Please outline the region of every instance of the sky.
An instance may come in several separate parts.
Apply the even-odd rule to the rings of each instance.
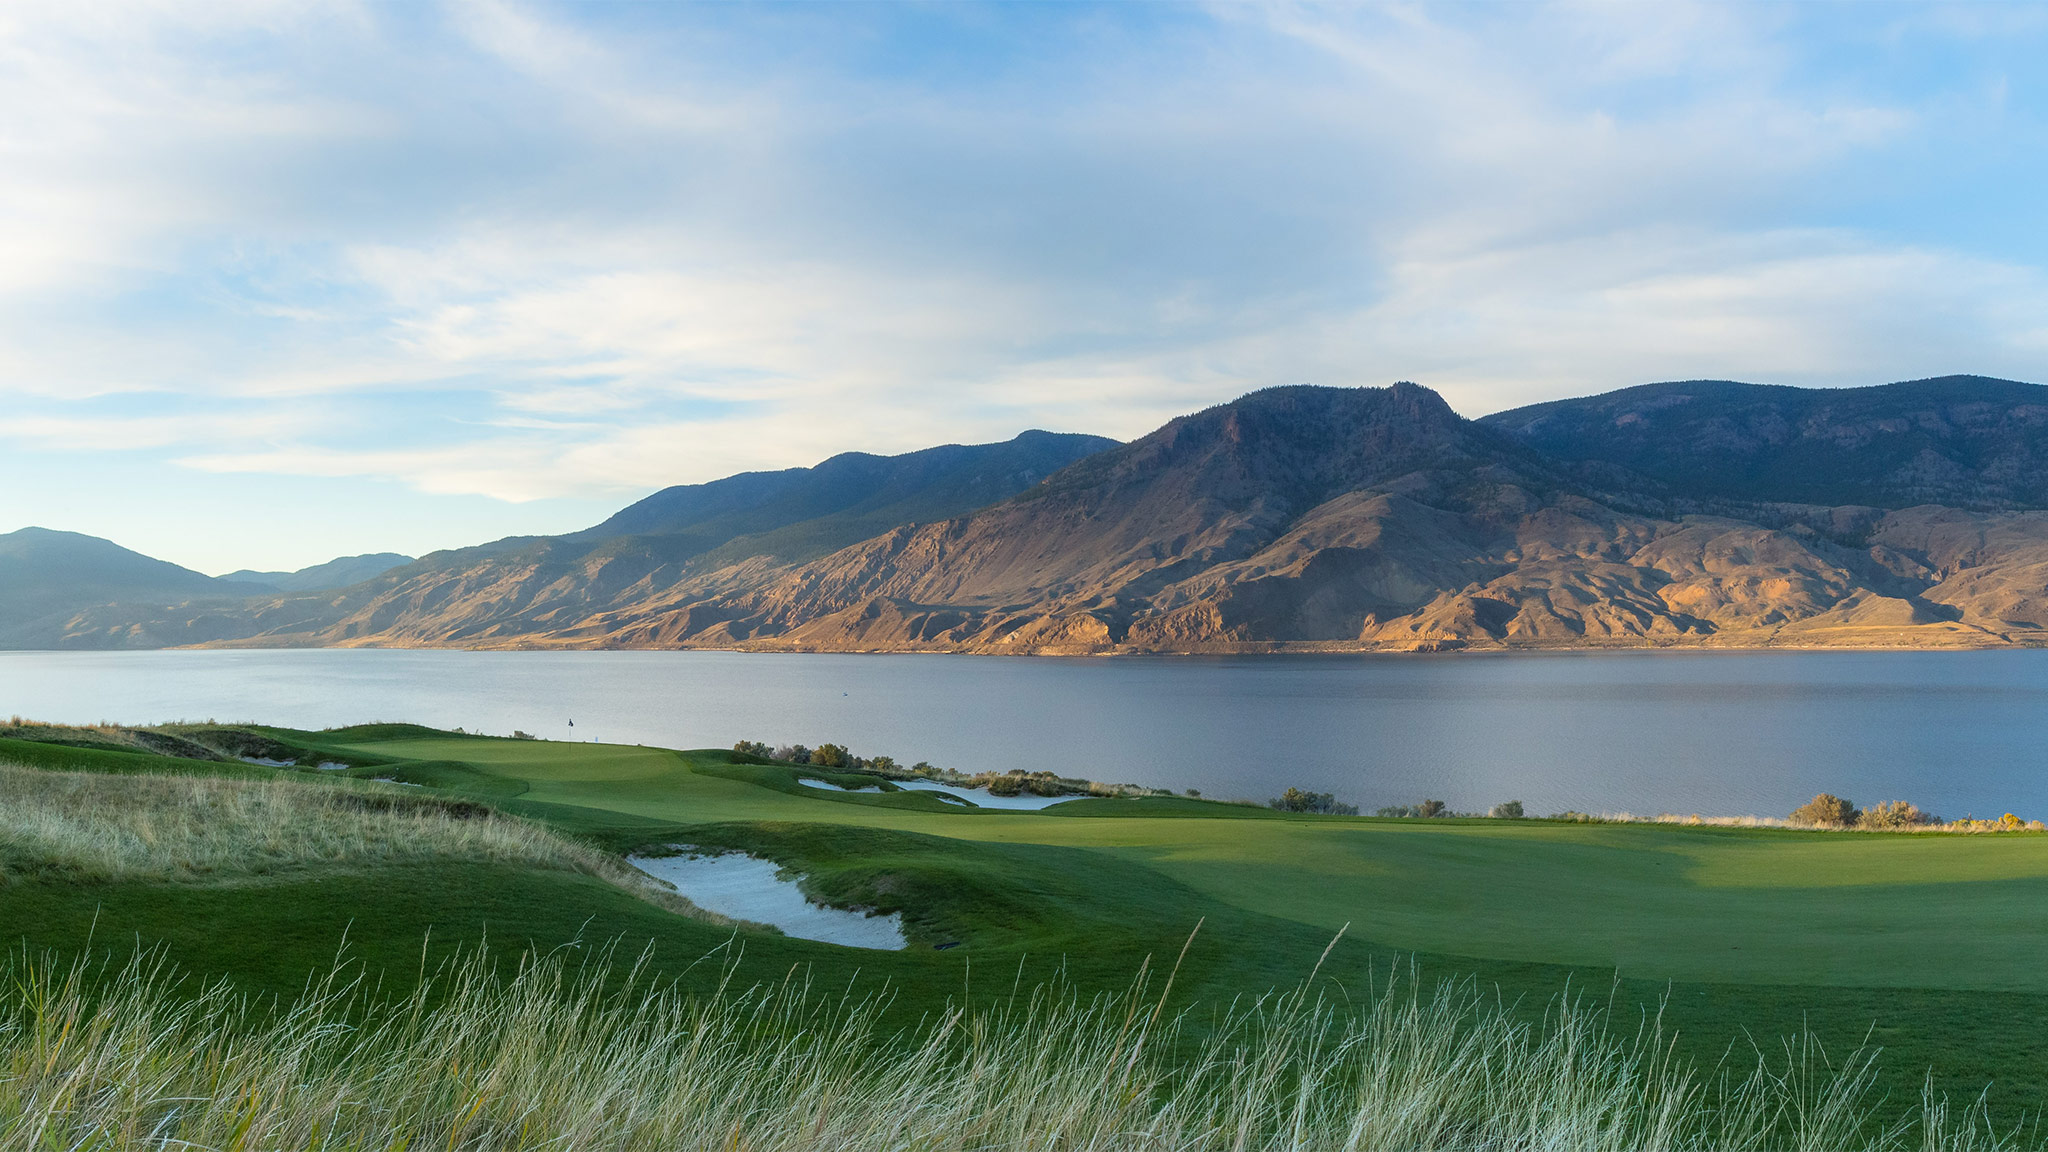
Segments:
[[[585,527],[658,487],[866,452],[1005,439],[1028,427],[1133,438],[1169,419],[1268,385],[1425,383],[1467,415],[1658,380],[1711,377],[1814,386],[1864,385],[1964,371],[2048,383],[2048,5],[2024,4],[866,4],[63,2],[0,5],[0,533],[31,524],[88,533],[203,571],[294,569],[345,554],[442,548]]]

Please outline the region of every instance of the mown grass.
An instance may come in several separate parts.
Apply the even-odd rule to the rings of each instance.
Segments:
[[[2048,835],[1969,836],[1925,833],[1841,833],[1655,824],[1584,824],[1498,820],[1417,820],[1299,816],[1185,799],[1079,800],[1042,812],[967,811],[899,793],[845,794],[802,788],[783,767],[732,767],[728,753],[416,736],[358,745],[388,756],[464,764],[563,827],[598,827],[623,816],[678,826],[775,822],[869,827],[981,844],[1037,844],[1106,856],[1129,876],[1160,875],[1211,901],[1333,932],[1346,924],[1386,947],[1505,961],[1608,968],[1644,980],[2022,991],[2048,995],[2048,916]],[[1119,902],[1111,886],[1097,895],[1105,908]],[[1182,909],[1188,923],[1203,913],[1197,902]]]
[[[1976,1110],[1931,1098],[1899,1120],[1876,1112],[1866,1054],[1830,1061],[1811,1043],[1706,1070],[1675,1059],[1658,1029],[1610,1031],[1604,1015],[1566,997],[1535,1023],[1506,1014],[1468,983],[1421,995],[1409,984],[1350,1001],[1302,988],[1232,1004],[1192,1047],[1142,980],[1123,994],[1083,997],[1040,989],[984,1011],[943,1010],[900,1035],[885,1031],[874,999],[815,997],[801,983],[721,989],[707,998],[593,965],[573,967],[558,953],[505,969],[477,954],[388,1000],[337,970],[285,1006],[262,1005],[220,984],[193,995],[162,967],[141,960],[103,980],[87,966],[16,961],[0,974],[0,1147],[80,1149],[746,1149],[756,1152],[832,1150],[1266,1152],[1324,1150],[1744,1150],[1983,1149],[2014,1147]]]

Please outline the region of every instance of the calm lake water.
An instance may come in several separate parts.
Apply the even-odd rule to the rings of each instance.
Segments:
[[[1334,793],[1367,808],[1434,797],[1466,811],[1520,798],[1532,814],[1567,810],[1779,815],[1822,789],[1865,802],[1902,797],[1945,814],[2048,816],[2048,651],[1929,653],[1627,653],[1175,659],[1077,659],[640,652],[482,653],[450,651],[321,650],[0,654],[0,712],[53,721],[255,720],[305,729],[387,719],[497,733],[684,747],[727,746],[739,739],[849,744],[857,751],[969,770],[1024,768],[1262,799],[1291,784]]]

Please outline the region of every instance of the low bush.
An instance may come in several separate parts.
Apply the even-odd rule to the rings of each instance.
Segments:
[[[1522,819],[1525,815],[1523,804],[1517,800],[1511,800],[1492,806],[1487,813],[1488,818],[1503,819]]]
[[[1339,802],[1332,793],[1323,793],[1288,787],[1281,796],[1268,801],[1268,806],[1281,811],[1333,815],[1357,815],[1359,811],[1356,806]]]
[[[1842,828],[1854,825],[1860,814],[1849,800],[1827,793],[1821,793],[1805,804],[1794,810],[1790,815],[1791,823],[1814,827]]]
[[[1920,827],[1939,822],[1938,818],[1919,809],[1912,803],[1903,800],[1878,803],[1863,810],[1857,822],[1858,827],[1882,830],[1906,829]]]
[[[1442,800],[1426,799],[1415,805],[1401,805],[1385,807],[1376,810],[1375,816],[1397,818],[1436,818],[1455,815]]]

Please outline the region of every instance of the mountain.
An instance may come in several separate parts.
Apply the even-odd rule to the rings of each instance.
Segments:
[[[1487,416],[1482,421],[1561,461],[1579,465],[1590,479],[1695,501],[1869,506],[1892,509],[1931,504],[1978,510],[2048,507],[2048,386],[1973,376],[1951,376],[1861,388],[1807,389],[1710,380],[1651,384],[1589,397],[1540,404]]]
[[[666,488],[628,507],[599,525],[562,539],[569,541],[601,541],[628,536],[660,536],[674,558],[718,553],[724,557],[770,556],[785,560],[808,560],[906,523],[939,520],[969,512],[1017,493],[1074,461],[1116,446],[1118,442],[1102,437],[1031,430],[1005,442],[974,446],[948,445],[891,457],[851,452],[829,458],[814,467],[741,474],[708,483]]]
[[[1006,443],[882,458],[849,454],[816,466],[664,490],[585,532],[438,553],[345,589],[154,613],[113,605],[76,614],[59,643],[75,647],[185,643],[503,647],[709,647],[782,650],[1099,654],[1619,646],[1979,646],[2048,644],[2048,497],[2033,478],[2035,385],[1957,377],[1836,393],[1724,383],[1657,385],[1468,421],[1423,386],[1269,388],[1179,419],[1128,445],[1031,433]]]
[[[809,468],[743,474],[708,483],[665,488],[590,529],[557,537],[523,537],[434,554],[338,591],[255,598],[233,611],[139,613],[110,608],[74,619],[62,643],[70,647],[151,646],[223,642],[264,644],[403,643],[579,643],[604,634],[598,619],[693,580],[769,570],[819,556],[914,519],[959,516],[1037,484],[1053,471],[1118,443],[1094,436],[1028,431],[1006,442],[980,445],[951,445],[890,457],[848,452]]]
[[[1356,639],[1359,617],[1391,605],[1392,588],[1418,578],[1398,571],[1404,562],[1318,565],[1307,587],[1284,570],[1309,564],[1325,543],[1380,532],[1375,496],[1488,519],[1504,485],[1546,490],[1559,483],[1544,460],[1508,437],[1456,416],[1435,392],[1406,383],[1383,389],[1275,388],[1174,421],[1138,441],[1079,462],[1009,501],[952,521],[904,527],[741,589],[683,586],[678,600],[711,591],[696,601],[647,605],[616,633],[624,643],[775,641],[802,646],[936,645],[998,650],[1176,644],[1205,612],[1225,622],[1202,632],[1202,640]]]
[[[118,602],[182,603],[196,598],[215,599],[235,598],[260,590],[255,586],[221,580],[129,550],[107,540],[77,533],[30,527],[0,535],[0,647],[34,646],[61,626],[63,618],[86,608]]]
[[[395,553],[376,553],[339,558],[292,572],[263,572],[241,570],[225,574],[219,580],[248,584],[285,592],[310,592],[344,587],[374,578],[392,569],[412,563],[415,558]]]
[[[735,588],[691,587],[607,619],[606,643],[655,646],[710,644],[765,648],[1011,652],[1259,651],[1621,644],[1989,644],[2048,640],[2048,515],[1940,509],[1778,507],[1769,525],[1722,516],[1641,514],[1614,505],[1657,503],[1659,495],[1588,485],[1572,460],[1552,457],[1497,424],[1463,420],[1426,388],[1398,384],[1388,389],[1273,388],[1174,422],[1147,437],[1079,463],[1013,500],[951,522],[906,528]]]

